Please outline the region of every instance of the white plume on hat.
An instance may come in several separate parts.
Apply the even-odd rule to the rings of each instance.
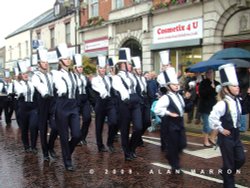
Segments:
[[[220,74],[221,84],[223,86],[229,86],[227,85],[237,86],[239,85],[237,76],[235,68],[236,67],[232,64],[231,63],[223,65],[218,68]]]
[[[137,57],[132,57],[132,59],[134,66],[133,68],[136,69],[141,69],[141,61],[139,56],[135,56]]]
[[[169,57],[169,52],[170,54],[169,50],[163,50],[165,51],[160,51],[159,53],[162,66],[163,65],[169,65],[170,64]]]

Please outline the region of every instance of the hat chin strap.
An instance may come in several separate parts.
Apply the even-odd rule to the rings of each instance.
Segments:
[[[169,88],[171,92],[176,93],[172,88],[170,85],[170,83],[167,87]]]
[[[63,60],[61,58],[60,61],[64,67],[68,68],[67,64],[66,66]]]
[[[237,96],[233,94],[230,89],[228,85],[226,87],[228,91],[231,96],[235,97]]]

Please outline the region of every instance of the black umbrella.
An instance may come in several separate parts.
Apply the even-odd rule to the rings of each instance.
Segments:
[[[223,59],[241,59],[250,60],[250,51],[240,48],[228,48],[221,50],[215,53],[210,59],[210,60],[214,59],[212,60],[218,59],[216,60]]]

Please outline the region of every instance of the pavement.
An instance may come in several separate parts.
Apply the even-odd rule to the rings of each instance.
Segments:
[[[48,162],[44,162],[39,140],[38,141],[38,152],[36,155],[24,152],[21,140],[20,129],[16,123],[13,119],[12,126],[7,126],[2,122],[0,125],[0,188],[72,188],[175,188],[187,188],[191,187],[208,188],[222,188],[223,184],[221,176],[219,172],[222,164],[220,150],[213,148],[204,148],[202,142],[201,125],[186,124],[188,145],[181,156],[181,162],[183,174],[179,175],[172,175],[164,153],[160,149],[160,134],[159,130],[152,132],[146,132],[143,138],[145,147],[139,147],[136,152],[138,157],[134,160],[130,162],[125,161],[121,147],[120,138],[114,145],[117,151],[114,153],[106,152],[102,153],[98,152],[95,139],[95,129],[94,120],[92,121],[87,139],[87,145],[76,147],[72,157],[75,168],[75,172],[70,172],[66,171],[62,162],[61,149],[59,139],[56,140],[55,146],[55,150],[58,156],[56,159],[52,159]],[[249,132],[242,133],[246,156],[246,162],[242,168],[236,175],[236,187],[246,188],[250,186],[250,157],[249,153],[250,147],[249,136]],[[103,131],[104,143],[106,142],[107,136],[107,125],[105,125]]]

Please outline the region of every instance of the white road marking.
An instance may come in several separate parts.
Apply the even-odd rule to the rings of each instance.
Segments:
[[[184,149],[183,152],[190,155],[206,159],[208,159],[221,156],[220,150],[218,149],[215,150],[214,148],[204,148],[206,149],[201,149],[192,151],[187,149]],[[162,144],[159,142],[154,141],[150,140],[144,138],[143,141],[145,142],[159,146]],[[188,144],[190,144],[189,142]]]
[[[210,181],[216,182],[218,183],[222,183],[224,182],[220,179],[215,178],[207,176],[200,174],[198,174],[194,172],[181,169],[183,173],[188,175],[203,179]],[[172,168],[168,165],[163,164],[159,163],[150,163],[153,165],[160,167],[165,168],[170,170]],[[235,184],[236,187],[243,188],[247,188],[247,187],[237,184]]]
[[[219,149],[214,150],[214,148],[205,148],[207,149],[203,149],[192,151],[186,149],[185,148],[183,152],[187,154],[188,154],[198,157],[206,159],[208,159],[221,156],[221,153]]]

